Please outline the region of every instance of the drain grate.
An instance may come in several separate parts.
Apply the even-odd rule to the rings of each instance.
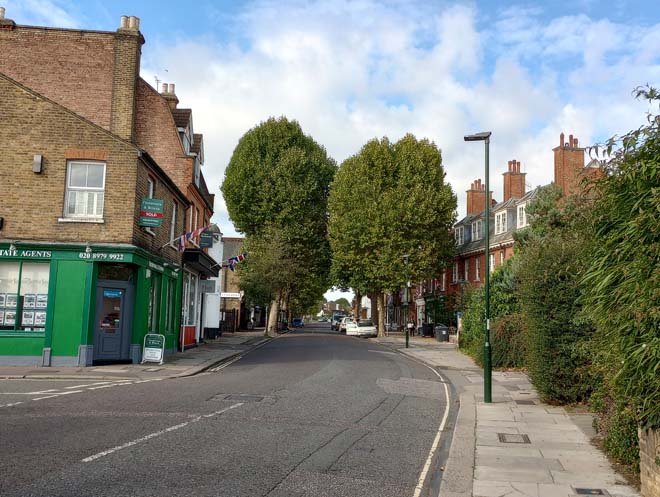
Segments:
[[[517,434],[497,433],[500,443],[511,443],[532,444],[527,434]]]
[[[232,401],[251,402],[260,402],[265,398],[262,396],[246,394],[232,394],[225,397],[224,400]]]
[[[536,403],[532,400],[515,400],[516,404],[521,405],[536,405]]]
[[[608,496],[610,495],[607,491],[603,489],[593,488],[575,488],[574,486],[574,490],[577,496],[578,495],[597,495]]]

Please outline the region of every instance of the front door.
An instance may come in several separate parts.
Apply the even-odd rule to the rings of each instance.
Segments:
[[[95,329],[93,359],[98,362],[125,361],[129,359],[130,331],[130,324],[131,318],[129,293],[131,288],[126,282],[99,282],[97,289]]]

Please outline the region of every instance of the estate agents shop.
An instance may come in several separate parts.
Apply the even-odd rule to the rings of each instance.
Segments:
[[[132,245],[92,245],[38,244],[15,242],[11,244],[0,244],[0,365],[69,366],[89,366],[94,364],[139,362],[145,333],[160,333],[166,336],[166,352],[176,351],[181,311],[181,272],[178,266]]]

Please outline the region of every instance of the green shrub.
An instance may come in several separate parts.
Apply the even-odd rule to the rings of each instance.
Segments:
[[[491,331],[492,349],[492,362],[495,367],[508,368],[520,368],[525,366],[525,362],[527,346],[527,334],[524,316],[520,313],[514,313],[499,317],[494,321],[494,325]]]

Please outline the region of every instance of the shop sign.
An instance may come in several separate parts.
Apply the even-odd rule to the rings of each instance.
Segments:
[[[160,199],[144,198],[141,201],[139,225],[143,227],[157,227],[161,226],[163,219],[163,200]]]
[[[211,232],[205,231],[200,234],[200,238],[199,243],[200,248],[209,248],[213,247],[214,237],[213,233]]]
[[[200,280],[199,285],[200,283],[200,293],[215,293],[216,289],[216,280]]]
[[[0,249],[0,256],[3,257],[33,258],[51,258],[51,251],[41,250],[20,250]]]
[[[90,252],[80,252],[77,257],[84,260],[105,261],[120,262],[125,261],[125,254],[121,253]]]
[[[144,338],[143,354],[141,363],[150,362],[158,362],[159,364],[163,364],[165,344],[165,336],[161,334],[147,334]]]
[[[165,268],[162,266],[155,263],[151,261],[149,261],[148,264],[149,268],[153,269],[160,272],[163,272]]]
[[[221,298],[236,298],[240,299],[241,298],[241,294],[238,292],[221,292]]]

